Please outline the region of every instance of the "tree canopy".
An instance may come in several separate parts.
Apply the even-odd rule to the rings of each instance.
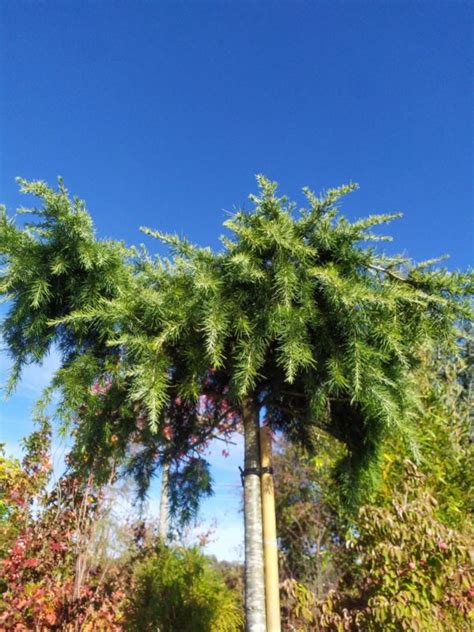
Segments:
[[[378,476],[382,447],[389,438],[416,447],[416,427],[425,394],[418,384],[423,359],[435,351],[448,357],[458,344],[458,326],[471,317],[472,273],[451,272],[436,265],[438,259],[416,264],[405,257],[381,253],[372,243],[390,239],[373,230],[399,215],[374,215],[352,222],[339,213],[338,200],[358,187],[352,184],[327,191],[321,198],[305,188],[306,208],[299,209],[285,197],[277,196],[277,184],[258,175],[259,194],[250,196],[253,210],[235,212],[224,224],[227,231],[219,251],[194,246],[188,240],[151,229],[143,230],[169,247],[171,257],[155,257],[111,240],[98,240],[83,201],[70,198],[61,181],[56,192],[41,182],[20,182],[23,191],[40,197],[42,208],[23,211],[37,220],[19,226],[0,211],[0,293],[10,304],[1,332],[14,363],[9,388],[15,385],[25,364],[41,361],[54,344],[60,350],[62,361],[39,407],[40,413],[55,390],[60,395],[56,412],[75,439],[68,466],[74,476],[93,471],[97,485],[114,477],[118,470],[135,474],[142,495],[158,467],[172,465],[169,477],[173,511],[186,521],[196,514],[200,495],[212,493],[209,467],[201,452],[211,438],[243,428],[245,440],[244,498],[246,566],[246,624],[249,632],[265,630],[265,611],[260,486],[259,426],[262,420],[313,455],[322,431],[345,446],[336,470],[346,506],[354,506]]]
[[[37,219],[19,227],[2,212],[0,223],[1,293],[9,302],[10,310],[1,331],[14,364],[12,385],[26,363],[41,360],[54,342],[63,353],[63,363],[52,384],[61,391],[60,416],[75,420],[78,443],[96,446],[95,459],[126,452],[131,441],[141,439],[156,457],[157,435],[161,451],[172,450],[175,456],[204,441],[225,421],[230,429],[239,421],[240,401],[247,396],[254,398],[272,426],[310,449],[314,427],[322,428],[347,444],[347,456],[340,468],[346,481],[368,482],[375,473],[380,444],[389,433],[409,434],[419,400],[414,377],[423,347],[449,348],[456,342],[456,324],[469,316],[473,276],[434,266],[436,260],[414,265],[405,257],[381,254],[371,243],[390,239],[372,231],[399,215],[375,215],[352,222],[338,213],[338,200],[358,187],[350,185],[328,191],[319,198],[306,187],[307,208],[297,210],[296,205],[277,195],[276,184],[259,175],[259,194],[250,196],[254,210],[237,212],[224,223],[228,231],[218,252],[192,245],[188,240],[149,229],[143,229],[169,246],[173,257],[154,257],[111,240],[98,240],[83,201],[71,199],[61,181],[56,192],[41,182],[20,181],[22,191],[40,197],[42,208],[22,211]],[[142,451],[142,475],[147,464]]]

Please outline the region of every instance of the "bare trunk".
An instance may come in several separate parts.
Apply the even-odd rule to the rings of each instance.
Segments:
[[[265,593],[264,576],[262,517],[260,475],[259,423],[258,408],[252,399],[246,398],[243,403],[242,412],[244,426],[245,448],[244,504],[245,524],[245,594],[246,632],[266,632]]]
[[[164,462],[162,469],[161,490],[159,522],[159,532],[160,538],[163,543],[167,542],[169,530],[169,464]]]

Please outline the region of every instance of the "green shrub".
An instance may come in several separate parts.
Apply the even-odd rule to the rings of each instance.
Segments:
[[[474,615],[474,579],[471,556],[472,542],[470,534],[454,530],[441,523],[437,516],[437,502],[426,489],[426,478],[410,463],[405,464],[406,477],[395,492],[390,507],[363,506],[359,516],[359,535],[347,545],[355,551],[356,563],[347,577],[343,578],[339,591],[331,591],[321,606],[321,629],[334,631],[396,632],[405,630],[411,632],[459,632],[473,629]]]
[[[137,564],[134,572],[132,589],[128,609],[127,629],[133,632],[240,632],[243,628],[243,619],[238,594],[227,587],[218,572],[211,566],[209,561],[199,550],[167,547],[158,545],[150,557]]]

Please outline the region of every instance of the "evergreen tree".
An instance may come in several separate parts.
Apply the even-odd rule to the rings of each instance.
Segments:
[[[245,438],[246,626],[252,632],[265,629],[260,511],[258,428],[262,410],[271,424],[311,451],[315,428],[322,428],[346,444],[348,454],[339,467],[339,477],[347,495],[372,483],[377,471],[377,463],[383,439],[392,432],[412,436],[411,426],[418,403],[414,371],[420,362],[420,349],[435,345],[448,348],[456,342],[455,323],[470,314],[467,297],[472,291],[472,276],[432,268],[434,260],[415,266],[403,257],[379,255],[372,247],[361,248],[361,242],[384,239],[370,232],[373,227],[395,219],[393,215],[374,216],[352,223],[338,215],[336,201],[356,187],[352,185],[329,191],[322,199],[305,189],[309,207],[296,214],[294,205],[276,195],[276,185],[259,176],[260,196],[250,196],[255,206],[254,212],[238,212],[225,223],[233,236],[223,238],[224,249],[217,253],[196,247],[178,237],[147,231],[171,246],[174,257],[172,269],[175,310],[165,329],[158,332],[152,344],[155,351],[180,338],[176,376],[183,397],[196,398],[207,378],[209,365],[214,371],[213,380],[228,389],[226,396],[243,422]]]
[[[72,332],[79,349],[93,334],[109,351],[116,350],[118,361],[113,365],[94,359],[67,361],[55,385],[63,386],[63,409],[77,410],[85,383],[102,391],[98,417],[117,388],[114,425],[123,433],[114,443],[124,445],[136,431],[137,416],[145,421],[150,432],[162,436],[171,423],[174,438],[166,449],[174,455],[211,436],[225,419],[229,427],[241,421],[245,436],[246,619],[248,632],[265,631],[258,433],[260,418],[264,413],[271,425],[312,452],[316,429],[323,429],[345,443],[348,452],[339,467],[339,477],[346,496],[374,482],[382,441],[392,432],[409,438],[418,402],[415,376],[421,349],[435,345],[449,349],[456,341],[455,323],[471,315],[467,299],[473,288],[472,276],[432,267],[433,261],[414,266],[404,257],[379,255],[373,247],[361,247],[361,242],[383,240],[370,229],[393,219],[393,215],[372,216],[352,223],[338,215],[337,200],[355,188],[354,184],[329,191],[321,199],[305,188],[309,208],[297,212],[294,205],[276,195],[276,185],[259,176],[260,195],[252,197],[254,212],[239,211],[225,223],[232,235],[223,238],[223,249],[217,253],[191,245],[188,241],[156,231],[146,231],[172,247],[172,261],[144,256],[131,274],[124,262],[125,252],[110,243],[95,245],[119,257],[120,285],[92,285],[96,291],[86,294],[79,305],[73,299],[83,275],[70,268],[61,287],[46,287],[53,301],[70,287],[67,308],[47,310],[46,291],[39,289],[41,322],[36,334],[48,333],[68,349],[69,336],[63,339],[63,332]],[[36,296],[31,279],[25,290],[17,271],[22,267],[17,241],[26,253],[45,252],[40,231],[33,238],[28,231],[12,228],[5,218],[0,233],[1,255],[7,264],[2,289],[13,298],[13,308],[5,329],[7,342],[19,366],[44,354],[44,341],[36,354],[28,318]],[[91,423],[84,423],[83,442],[97,431]],[[156,446],[142,463],[142,473],[156,456]],[[54,230],[60,230],[67,218],[54,217]],[[110,421],[104,420],[110,442]],[[104,386],[110,375],[113,387]]]

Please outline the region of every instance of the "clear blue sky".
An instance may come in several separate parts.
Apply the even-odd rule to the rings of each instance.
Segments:
[[[450,267],[465,267],[472,260],[473,230],[473,3],[457,1],[391,2],[241,2],[29,2],[6,0],[0,3],[0,198],[11,210],[27,201],[18,197],[14,176],[51,180],[62,174],[70,191],[86,199],[100,236],[125,239],[129,244],[143,240],[137,229],[142,224],[186,234],[196,243],[216,245],[225,211],[246,203],[248,193],[254,189],[254,174],[261,172],[280,182],[282,190],[297,198],[303,184],[319,190],[352,180],[362,186],[344,205],[351,217],[374,212],[405,211],[405,218],[392,227],[396,248],[420,259],[447,252],[452,255]],[[3,410],[2,436],[12,441],[27,429],[27,386]]]

